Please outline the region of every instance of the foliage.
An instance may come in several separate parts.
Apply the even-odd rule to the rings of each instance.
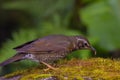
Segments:
[[[29,30],[31,29],[28,30],[27,28],[27,31],[23,29],[19,30],[21,31],[15,32],[14,31],[13,36],[12,40],[8,40],[6,43],[5,42],[1,50],[0,51],[1,55],[0,59],[1,61],[5,59],[6,58],[6,59],[15,54],[15,50],[11,49],[26,42],[27,41],[33,40],[33,39],[37,38],[37,35],[35,30]],[[6,57],[2,57],[2,56],[6,56]],[[9,56],[8,54],[9,51]]]
[[[82,9],[80,12],[81,16],[82,14],[82,19],[84,23],[88,26],[89,26],[88,28],[88,32],[90,36],[97,38],[100,41],[98,41],[99,43],[98,44],[103,48],[107,50],[114,50],[120,48],[120,44],[118,44],[120,40],[120,38],[118,36],[120,33],[120,23],[119,14],[119,10],[118,5],[119,7],[119,1],[117,0],[101,0],[101,1],[94,3],[87,7]]]

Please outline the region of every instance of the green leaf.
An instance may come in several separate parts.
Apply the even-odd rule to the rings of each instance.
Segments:
[[[120,19],[119,15],[120,17],[119,10],[120,12],[119,7],[120,3],[119,5],[118,0],[103,0],[105,1],[101,1],[94,3],[87,7],[82,9],[80,12],[80,14],[82,17],[83,22],[88,26],[88,31],[90,35],[91,36],[96,38],[100,41],[98,41],[101,47],[108,50],[113,50],[119,48],[120,48],[120,43],[119,45],[120,39],[119,35],[120,33],[120,20],[118,19]]]

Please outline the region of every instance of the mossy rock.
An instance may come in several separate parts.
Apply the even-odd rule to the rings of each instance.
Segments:
[[[92,59],[83,60],[77,59],[73,59],[69,61],[65,60],[60,61],[58,62],[56,67],[59,69],[55,70],[51,70],[45,71],[43,69],[39,68],[40,67],[25,70],[17,71],[10,74],[8,74],[1,78],[4,78],[9,79],[14,78],[19,76],[19,80],[44,80],[46,78],[46,80],[47,80],[47,78],[51,78],[50,80],[54,80],[55,79],[51,79],[53,78],[51,77],[56,78],[55,80],[117,80],[120,79],[120,62],[119,60],[115,60],[99,58],[90,58]]]

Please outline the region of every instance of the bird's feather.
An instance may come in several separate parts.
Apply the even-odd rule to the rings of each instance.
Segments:
[[[16,54],[16,55],[3,62],[1,64],[0,62],[0,66],[4,66],[13,62],[21,60],[22,58],[25,54]]]
[[[69,48],[72,43],[70,42],[68,37],[66,36],[64,36],[60,35],[62,36],[58,35],[60,36],[52,35],[54,36],[49,36],[42,38],[32,41],[26,43],[22,45],[15,48],[14,49],[18,51],[20,54],[21,52],[28,53],[52,53],[58,51],[63,50],[67,48]]]

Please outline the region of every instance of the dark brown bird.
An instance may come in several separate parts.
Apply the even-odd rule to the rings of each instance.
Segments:
[[[92,50],[96,55],[96,53],[95,49],[91,46],[89,42],[85,37],[81,36],[72,36],[56,35],[51,35],[49,36],[48,36],[41,38],[31,41],[19,46],[14,48],[17,52],[17,54],[16,54],[12,57],[5,61],[0,64],[0,66],[4,66],[8,64],[13,62],[22,60],[27,59],[34,60],[32,61],[40,62],[44,64],[48,67],[52,69],[55,69],[47,63],[52,62],[54,62],[52,61],[58,60],[65,57],[67,54],[71,52],[76,50],[87,49]]]

